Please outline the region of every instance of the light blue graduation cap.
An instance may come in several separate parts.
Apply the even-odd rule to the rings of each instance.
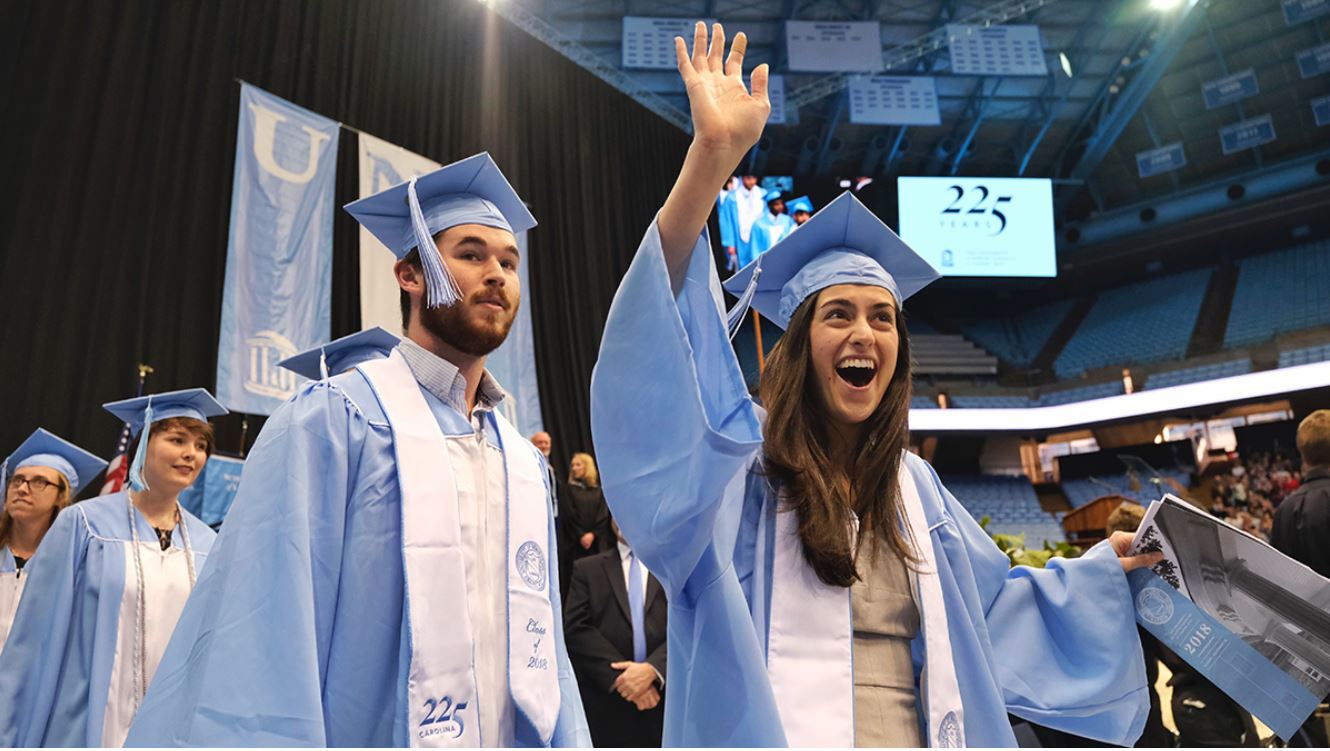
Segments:
[[[842,284],[862,284],[882,287],[892,294],[898,306],[903,306],[905,300],[938,278],[940,274],[849,192],[845,192],[764,254],[760,255],[723,284],[725,288],[741,298],[729,315],[730,331],[735,332],[749,304],[784,330],[797,307],[811,295],[827,287]]]
[[[778,187],[767,191],[764,195],[764,200],[768,202],[783,198],[784,193]]]
[[[70,486],[71,498],[81,490],[107,466],[106,461],[40,427],[0,464],[0,494],[6,488],[9,473],[28,467],[37,466],[52,468],[64,475]],[[0,495],[0,506],[4,505],[4,498]]]
[[[810,214],[814,213],[813,205],[808,196],[802,196],[786,203],[787,210],[792,214],[798,211],[803,211]]]
[[[426,281],[426,305],[431,308],[453,304],[461,298],[456,283],[437,252],[425,252],[435,248],[432,236],[452,227],[465,224],[476,224],[518,233],[535,227],[537,222],[486,151],[348,204],[344,208],[400,260],[418,246]]]
[[[387,356],[400,341],[398,337],[380,327],[374,327],[307,350],[278,362],[279,366],[311,380],[320,380],[346,371],[361,363]]]
[[[227,414],[228,410],[219,403],[205,388],[193,388],[122,400],[104,404],[105,409],[131,426],[131,431],[139,434],[135,457],[128,474],[129,483],[133,490],[140,491],[148,488],[142,474],[149,434],[153,423],[175,417],[187,417],[206,422],[209,417]]]

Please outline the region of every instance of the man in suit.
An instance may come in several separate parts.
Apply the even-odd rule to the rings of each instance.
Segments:
[[[575,562],[565,607],[565,637],[582,696],[595,747],[660,747],[663,728],[663,698],[667,653],[666,637],[667,601],[661,585],[637,560],[615,524],[611,526],[618,540],[617,547]]]

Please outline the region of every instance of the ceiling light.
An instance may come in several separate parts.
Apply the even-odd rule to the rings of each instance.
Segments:
[[[1073,73],[1071,63],[1065,52],[1059,52],[1059,58],[1062,70],[1068,78],[1073,77]]]
[[[1150,4],[1152,8],[1158,11],[1166,11],[1171,10],[1177,7],[1181,4],[1181,0],[1150,0]]]

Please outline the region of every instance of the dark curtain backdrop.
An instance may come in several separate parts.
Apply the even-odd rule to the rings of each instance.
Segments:
[[[42,425],[103,455],[111,454],[120,425],[98,405],[133,394],[136,363],[152,364],[150,391],[214,385],[238,109],[238,77],[321,114],[445,163],[488,149],[541,221],[530,237],[530,287],[523,295],[533,314],[543,410],[561,465],[573,451],[591,448],[587,392],[603,322],[616,285],[682,160],[688,137],[473,0],[244,0],[169,2],[99,0],[94,2],[9,2],[0,12],[1,171],[8,188],[0,207],[0,273],[3,295],[0,454],[9,452],[32,430]],[[356,224],[340,210],[336,216],[332,335],[351,333],[359,325]],[[344,130],[338,164],[338,202],[356,197],[355,135]],[[240,450],[240,418],[220,420],[221,449]],[[261,421],[250,419],[246,444],[252,442]]]

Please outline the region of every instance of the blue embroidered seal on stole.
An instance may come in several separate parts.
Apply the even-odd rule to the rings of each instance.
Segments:
[[[948,748],[957,748],[961,746],[960,737],[960,728],[958,720],[954,711],[946,714],[939,726],[938,733],[938,741],[939,747]]]
[[[535,541],[528,540],[520,545],[515,555],[515,566],[520,577],[525,584],[533,590],[540,591],[546,587],[547,562],[542,549]]]

